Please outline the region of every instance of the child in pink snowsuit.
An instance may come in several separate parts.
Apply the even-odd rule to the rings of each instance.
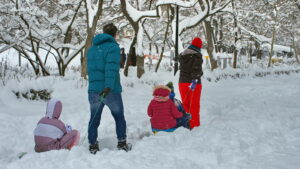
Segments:
[[[74,145],[77,145],[79,140],[80,136],[79,132],[76,130],[72,130],[71,126],[67,125],[66,125],[60,120],[59,119],[62,109],[62,104],[59,100],[53,99],[51,99],[48,103],[47,105],[46,116],[41,119],[40,120],[37,125],[37,126],[34,131],[35,149],[36,152],[43,152],[51,150],[67,149],[71,149]]]

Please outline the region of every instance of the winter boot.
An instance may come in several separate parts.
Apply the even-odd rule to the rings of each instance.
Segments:
[[[96,154],[98,150],[99,151],[100,151],[98,141],[94,144],[90,144],[89,146],[89,150],[91,154]]]
[[[184,127],[190,130],[191,130],[190,122],[191,116],[191,114],[189,113],[185,113],[186,119],[186,123]]]
[[[186,128],[190,130],[192,130],[192,129],[190,125],[190,121],[188,119],[187,123]]]
[[[117,146],[118,150],[123,150],[127,152],[131,150],[132,149],[132,145],[131,144],[126,142],[126,140],[120,140],[122,141],[118,141],[118,145]]]

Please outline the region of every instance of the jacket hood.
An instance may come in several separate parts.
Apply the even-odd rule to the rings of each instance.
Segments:
[[[171,89],[170,89],[166,86],[162,85],[158,85],[160,86],[157,86],[154,88],[153,95],[154,96],[168,97],[171,91]]]
[[[188,48],[196,51],[197,52],[201,53],[201,48],[199,48],[193,45],[190,45]]]
[[[62,105],[61,101],[60,101],[56,99],[53,99],[49,100],[49,101],[47,105],[46,113],[46,117],[51,118],[59,119],[59,118],[61,114],[62,109]]]
[[[106,42],[110,42],[117,43],[113,36],[110,35],[105,33],[101,33],[103,34],[99,34],[94,37],[93,41],[93,45],[98,45],[102,44]]]
[[[184,50],[181,54],[182,55],[194,54],[198,53],[198,52],[192,49],[188,48]]]

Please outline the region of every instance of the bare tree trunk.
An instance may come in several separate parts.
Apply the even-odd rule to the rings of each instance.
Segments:
[[[221,17],[219,23],[220,21],[219,26],[219,40],[218,41],[222,42],[223,40],[223,29],[224,21],[223,17]],[[220,51],[220,52],[224,51],[224,44],[223,43],[219,44],[222,46],[219,47]]]
[[[262,57],[262,53],[260,47],[261,46],[259,42],[256,40],[255,39],[255,43],[256,53],[257,59],[260,59],[261,61]]]
[[[33,36],[32,35],[30,31],[29,36],[30,38],[29,39],[31,44],[32,52],[35,56],[36,60],[36,64],[37,64],[36,68],[39,69],[39,67],[41,67],[43,75],[44,76],[49,76],[50,74],[46,69],[44,64],[43,63],[42,59],[40,58],[39,51],[38,51],[40,43],[35,41]],[[41,71],[39,70],[38,70],[39,72]]]
[[[212,19],[213,29],[213,35],[212,33],[213,40],[213,44],[215,44],[214,48],[216,53],[219,53],[220,52],[219,48],[218,39],[218,33],[219,29],[217,20],[216,19]]]
[[[121,5],[121,9],[124,15],[129,22],[132,27],[133,27],[135,34],[132,42],[130,48],[130,50],[129,55],[133,50],[133,48],[136,43],[138,43],[137,40],[137,36],[140,28],[140,24],[139,23],[143,17],[140,17],[137,21],[133,20],[132,16],[130,16],[127,10],[126,4],[126,0],[120,0]],[[128,58],[124,69],[124,75],[127,76],[128,76],[128,71],[130,58],[129,60]],[[139,77],[141,72],[142,73],[144,70],[143,64],[139,64],[137,69],[142,71],[139,73],[136,74],[138,75]],[[150,1],[150,7],[148,8],[151,8],[152,1]],[[158,17],[156,16],[148,16],[151,17]],[[142,56],[138,56],[136,57],[140,57]],[[140,53],[137,54],[140,55]],[[141,59],[138,60],[141,61]],[[143,67],[138,67],[141,66]]]
[[[292,39],[294,51],[294,54],[298,64],[300,64],[299,59],[297,53],[298,55],[297,51],[298,53],[297,48],[295,41],[294,35],[292,35]]]
[[[269,53],[269,60],[268,67],[270,67],[272,63],[273,50],[275,41],[276,33],[276,27],[278,14],[278,10],[276,5],[276,3],[274,7],[275,15],[275,24],[273,25],[272,40],[271,45],[271,49]]]
[[[213,54],[214,46],[212,36],[213,32],[213,28],[211,27],[211,23],[208,21],[204,21],[205,31],[205,33],[207,41],[207,52],[208,52],[211,65],[211,70],[213,70],[217,68],[218,66],[217,62],[214,58]]]
[[[124,75],[127,76],[128,76],[128,70],[131,62],[130,53],[131,55],[134,49],[133,47],[134,47],[137,42],[137,36],[139,29],[139,27],[138,22],[133,21],[133,20],[129,14],[126,8],[126,1],[124,0],[120,0],[121,4],[122,11],[130,23],[133,28],[135,33],[134,36],[133,40],[131,44],[129,52],[129,57],[128,55],[127,60],[124,70]]]
[[[236,14],[234,13],[233,15],[234,19],[235,36],[234,45],[234,49],[233,64],[233,68],[237,68],[237,53],[238,53],[237,49],[238,33],[238,28]],[[232,0],[232,7],[235,13],[235,8],[234,0]]]
[[[97,11],[95,16],[93,17],[95,18],[89,18],[89,13],[86,0],[85,0],[85,4],[87,20],[86,22],[87,24],[87,34],[86,43],[84,49],[84,54],[81,60],[81,77],[87,78],[87,60],[86,62],[87,52],[89,48],[90,48],[92,44],[92,40],[94,36],[96,29],[97,23],[102,13],[103,0],[99,0],[98,5]],[[89,25],[90,19],[93,19],[92,26]],[[92,0],[91,2],[93,2]]]
[[[137,46],[136,59],[137,73],[137,77],[140,78],[141,78],[144,73],[145,73],[144,64],[144,54],[142,50],[141,50],[143,47],[143,38],[144,30],[142,26],[142,22],[140,20],[139,23],[139,28],[137,40]],[[140,35],[141,33],[142,35],[142,36]]]
[[[32,67],[34,71],[36,76],[38,76],[39,72],[38,66],[35,65],[36,61],[32,60],[29,56],[24,50],[24,49],[21,48],[20,50],[18,47],[13,47],[14,49],[18,51],[20,55],[18,55],[22,57],[23,54],[23,57],[27,59],[29,62],[29,63]]]
[[[171,20],[169,16],[170,15],[169,12],[169,5],[167,8],[167,20],[168,20],[167,22],[167,26],[166,31],[164,37],[163,45],[160,56],[159,60],[156,66],[155,72],[157,72],[159,67],[162,60],[165,47],[166,42],[167,40],[169,29],[170,23],[171,25]]]
[[[144,66],[144,57],[140,56],[137,56],[137,77],[140,78],[141,78],[144,73],[145,73]]]
[[[271,48],[269,54],[269,58],[268,67],[270,67],[272,63],[272,57],[274,52],[273,51],[275,39],[276,29],[274,25],[273,30],[272,37]]]
[[[129,68],[131,61],[131,54],[132,54],[134,49],[134,45],[136,44],[137,39],[137,35],[134,35],[134,37],[129,50],[129,54],[128,54],[124,70],[124,74],[127,78],[128,74]]]
[[[21,67],[21,54],[22,53],[18,52],[19,58],[19,67]]]
[[[249,61],[252,65],[252,43],[250,43],[249,45],[248,43],[249,51]]]
[[[50,53],[51,48],[50,47],[47,53],[45,58],[44,63],[46,65],[48,57]]]
[[[58,65],[59,75],[62,76],[62,60],[60,60],[62,59],[58,60],[57,65]]]

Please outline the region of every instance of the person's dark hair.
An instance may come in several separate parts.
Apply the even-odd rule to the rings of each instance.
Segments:
[[[110,35],[114,37],[115,37],[118,30],[116,26],[112,23],[110,23],[106,25],[103,27],[103,33],[109,34]]]

